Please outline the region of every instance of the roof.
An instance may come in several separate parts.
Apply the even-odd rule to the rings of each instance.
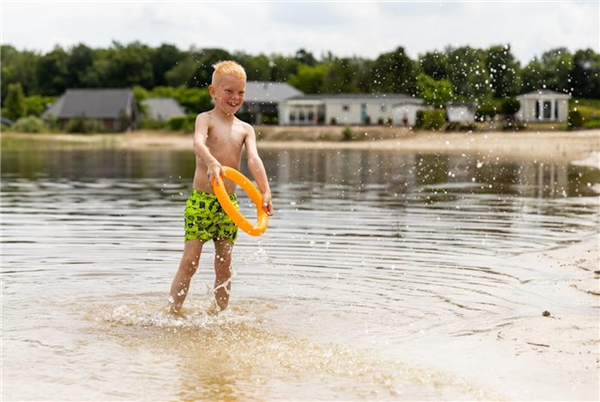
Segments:
[[[313,94],[293,97],[289,100],[295,100],[302,101],[300,100],[330,101],[348,101],[352,102],[363,101],[367,102],[378,101],[387,101],[403,103],[413,103],[418,104],[423,103],[422,99],[407,95],[398,93],[387,93],[375,94],[371,93],[367,94],[345,93],[338,94]]]
[[[54,115],[60,118],[76,118],[80,117],[93,118],[119,118],[123,112],[129,111],[135,104],[134,95],[133,91],[129,89],[68,89],[43,115]]]
[[[276,103],[297,96],[304,94],[294,87],[286,83],[282,82],[250,81],[246,83],[245,102],[270,103]]]
[[[174,98],[149,98],[142,102],[145,107],[146,118],[153,120],[161,120],[165,121],[173,117],[185,116],[185,110]]]
[[[542,90],[537,90],[524,94],[520,95],[515,98],[519,99],[530,99],[549,98],[570,99],[571,95],[550,90],[546,89],[540,89]]]

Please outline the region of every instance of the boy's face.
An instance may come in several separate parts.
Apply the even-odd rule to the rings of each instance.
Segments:
[[[229,75],[221,75],[213,85],[209,86],[209,91],[215,102],[215,107],[228,116],[236,113],[242,105],[244,101],[246,83],[246,79],[239,78]]]

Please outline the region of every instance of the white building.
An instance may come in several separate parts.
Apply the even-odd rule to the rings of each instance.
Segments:
[[[478,105],[476,102],[458,102],[454,101],[452,102],[448,102],[446,105],[447,118],[449,122],[454,122],[467,124],[475,122],[475,117]]]
[[[422,99],[400,94],[325,94],[321,95],[308,95],[293,97],[279,103],[279,119],[280,125],[296,125],[353,124],[357,125],[364,124],[376,124],[415,125],[417,111],[427,109]]]
[[[262,124],[263,114],[268,113],[277,114],[280,103],[289,98],[302,95],[303,93],[294,87],[286,83],[280,82],[248,81],[246,84],[245,98],[243,106],[240,108],[240,112],[248,112],[256,114],[254,124]]]
[[[549,90],[539,90],[517,96],[516,99],[519,100],[521,106],[516,115],[518,119],[524,122],[563,122],[567,121],[568,115],[570,95],[564,94]]]

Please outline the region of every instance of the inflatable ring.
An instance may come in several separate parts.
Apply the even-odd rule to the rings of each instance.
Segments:
[[[232,203],[226,190],[222,179],[218,181],[213,178],[212,185],[215,194],[222,208],[225,212],[238,227],[250,235],[254,236],[258,236],[265,232],[268,222],[268,216],[262,207],[262,195],[257,188],[253,185],[251,181],[238,171],[230,167],[223,166],[225,173],[225,177],[231,180],[243,189],[249,196],[256,206],[257,210],[257,224],[255,225],[248,221]]]

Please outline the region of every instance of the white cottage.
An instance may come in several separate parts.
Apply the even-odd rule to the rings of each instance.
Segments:
[[[570,95],[544,89],[517,96],[520,103],[520,108],[516,115],[518,119],[524,122],[563,122],[567,121],[568,115]]]
[[[402,94],[324,94],[322,95],[307,95],[290,98],[280,103],[279,108],[279,121],[281,125],[312,125],[335,124],[368,124],[391,123],[395,125],[415,125],[417,111],[426,109],[423,100]]]
[[[463,123],[467,124],[469,123],[473,123],[475,120],[478,103],[476,102],[462,102],[455,101],[446,103],[446,108],[447,118],[449,122]]]

